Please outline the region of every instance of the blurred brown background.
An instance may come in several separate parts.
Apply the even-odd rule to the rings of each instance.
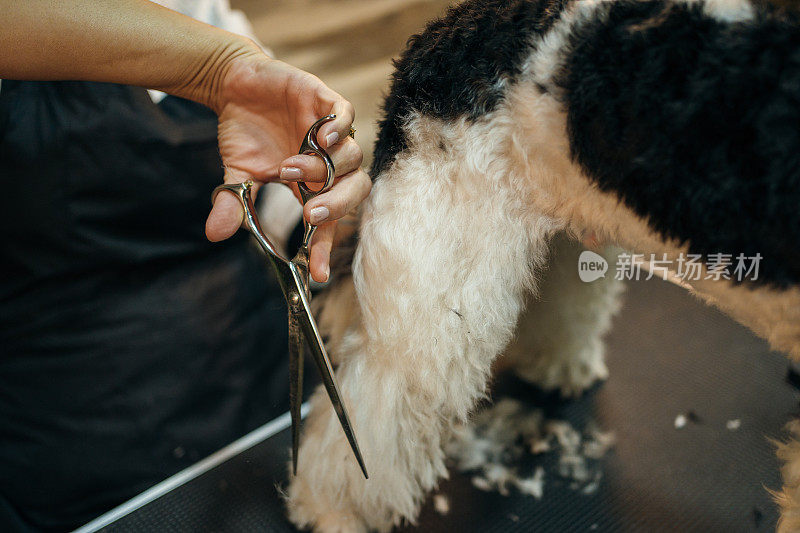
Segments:
[[[427,21],[443,13],[451,1],[440,0],[231,0],[232,7],[244,11],[255,28],[256,34],[264,45],[272,49],[277,58],[317,75],[328,85],[352,102],[356,110],[355,128],[359,131],[355,137],[365,154],[364,168],[368,168],[371,159],[380,105],[388,87],[392,66],[391,60],[401,53],[409,36],[423,29]]]

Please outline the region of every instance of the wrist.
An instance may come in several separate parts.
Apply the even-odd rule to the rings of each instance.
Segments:
[[[248,56],[265,55],[260,47],[251,40],[238,35],[225,33],[218,43],[210,43],[206,50],[201,51],[196,62],[189,67],[176,88],[167,88],[165,92],[186,98],[200,103],[219,113],[223,105],[223,87],[232,67],[236,61]]]

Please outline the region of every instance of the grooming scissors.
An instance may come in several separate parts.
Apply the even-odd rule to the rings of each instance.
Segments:
[[[288,306],[289,328],[290,409],[292,424],[292,451],[293,471],[296,476],[298,461],[303,375],[304,346],[307,344],[321,375],[323,384],[329,396],[351,448],[364,475],[368,479],[367,470],[338,387],[330,361],[311,311],[310,303],[311,297],[309,275],[309,244],[317,227],[304,219],[304,234],[301,246],[293,259],[289,260],[282,256],[261,229],[251,195],[252,180],[243,183],[219,185],[214,191],[212,201],[220,191],[229,191],[236,195],[243,208],[245,226],[254,236],[275,271]],[[303,140],[299,153],[318,156],[324,161],[327,171],[327,176],[323,187],[315,192],[302,182],[297,182],[303,204],[333,187],[335,169],[331,158],[317,143],[316,135],[322,125],[334,119],[336,115],[328,115],[316,121],[307,132]]]

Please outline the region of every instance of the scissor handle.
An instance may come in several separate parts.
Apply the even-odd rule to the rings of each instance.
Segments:
[[[317,134],[320,127],[324,124],[336,118],[336,114],[330,114],[319,119],[310,127],[306,134],[300,147],[299,154],[306,155],[315,155],[319,157],[324,161],[327,171],[327,176],[324,184],[322,188],[318,190],[312,190],[303,182],[298,183],[304,203],[317,195],[329,190],[333,185],[335,174],[335,167],[329,155],[319,144],[317,140]]]
[[[284,263],[289,263],[289,260],[281,255],[263,231],[260,225],[252,199],[250,191],[253,185],[253,180],[248,180],[242,183],[232,184],[224,184],[215,188],[212,194],[212,205],[218,194],[223,191],[229,191],[236,195],[242,207],[244,222],[247,228],[254,236],[259,244],[267,254]]]
[[[240,201],[244,214],[244,221],[248,229],[254,236],[265,252],[282,262],[288,264],[290,260],[282,256],[266,235],[261,228],[252,199],[250,190],[253,184],[252,180],[248,180],[243,183],[235,184],[226,184],[218,186],[212,194],[212,205],[219,191],[228,191],[234,193]],[[336,114],[330,114],[317,120],[307,131],[301,146],[299,153],[309,155],[317,155],[324,161],[327,171],[326,181],[321,189],[315,191],[309,188],[302,182],[297,183],[304,203],[317,195],[330,189],[333,185],[335,174],[335,167],[329,155],[318,143],[316,138],[319,128],[324,124],[336,118]],[[304,238],[304,244],[307,248],[316,227],[306,223]]]

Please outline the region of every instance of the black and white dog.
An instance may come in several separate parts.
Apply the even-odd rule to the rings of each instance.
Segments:
[[[373,192],[364,209],[351,277],[333,288],[320,322],[332,332],[332,348],[340,363],[338,375],[371,476],[363,479],[324,392],[316,394],[300,452],[302,465],[288,492],[291,521],[326,532],[389,530],[404,519],[413,521],[427,492],[446,474],[442,445],[454,421],[464,420],[485,390],[491,363],[508,345],[528,293],[549,295],[528,308],[524,336],[528,346],[513,358],[521,376],[575,394],[606,374],[600,338],[616,308],[619,283],[613,276],[587,284],[577,278],[577,245],[552,235],[595,236],[601,242],[680,263],[681,256],[701,257],[701,276],[689,282],[696,293],[767,339],[773,347],[800,359],[800,24],[794,14],[755,0],[467,0],[413,38],[397,66],[375,152]],[[780,451],[786,462],[780,531],[800,531],[800,443],[788,443]],[[759,274],[743,280],[733,275],[734,264],[710,264],[710,257],[761,257]],[[542,284],[536,271],[549,263],[550,274]]]

